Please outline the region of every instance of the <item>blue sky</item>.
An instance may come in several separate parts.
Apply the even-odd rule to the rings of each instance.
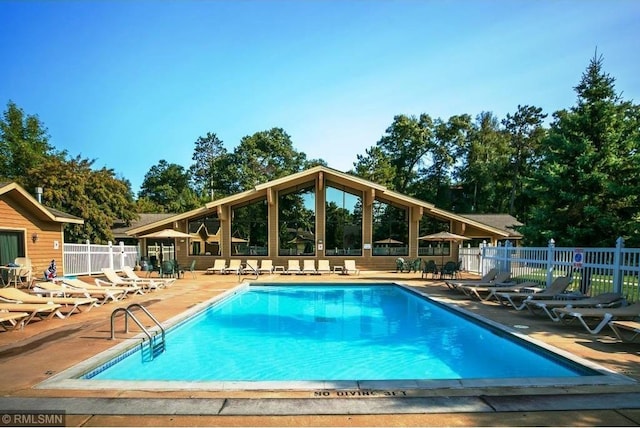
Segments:
[[[616,79],[616,87],[625,99],[640,103],[640,0],[467,0],[273,1],[269,0],[167,1],[0,1],[0,43],[3,59],[0,69],[0,101],[3,112],[9,99],[44,122],[55,148],[96,160],[95,166],[113,168],[119,178],[129,179],[136,194],[146,172],[162,159],[189,168],[196,138],[213,131],[231,151],[243,136],[281,126],[291,137],[295,148],[311,158],[324,158],[332,168],[347,171],[365,150],[376,143],[397,114],[418,115],[425,112],[435,118],[492,111],[501,119],[522,104],[540,106],[547,114],[575,105],[575,87],[596,50],[604,57],[604,70]]]

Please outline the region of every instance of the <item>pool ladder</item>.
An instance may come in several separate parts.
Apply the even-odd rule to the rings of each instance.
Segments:
[[[115,339],[115,318],[120,312],[124,312],[125,316],[125,333],[129,333],[128,322],[129,317],[138,325],[145,334],[147,336],[148,342],[144,340],[141,344],[143,355],[143,359],[146,361],[151,360],[159,355],[166,350],[165,339],[165,330],[156,318],[144,307],[138,303],[134,303],[125,308],[118,308],[113,311],[111,315],[111,340]],[[148,330],[132,312],[135,307],[143,311],[156,325],[160,329],[152,333]],[[145,343],[148,343],[148,347],[145,347]]]

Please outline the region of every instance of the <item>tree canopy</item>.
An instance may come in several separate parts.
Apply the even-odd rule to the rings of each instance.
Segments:
[[[640,107],[622,99],[615,90],[614,79],[602,70],[602,57],[595,57],[591,61],[579,84],[575,87],[577,102],[573,108],[556,112],[547,137],[542,141],[543,153],[539,168],[531,178],[530,193],[536,203],[526,221],[525,233],[529,241],[539,242],[553,238],[558,245],[593,246],[613,246],[618,235],[624,237],[629,245],[638,246],[640,241]]]
[[[542,245],[553,237],[559,245],[610,246],[622,235],[629,245],[640,245],[640,107],[624,99],[615,90],[615,79],[604,72],[602,57],[593,57],[576,88],[576,106],[553,113],[550,125],[545,126],[546,113],[539,107],[523,104],[502,119],[485,110],[473,118],[467,113],[443,119],[424,113],[417,116],[397,114],[376,143],[357,156],[351,173],[386,186],[391,189],[435,204],[441,208],[460,213],[510,213],[526,225],[522,229],[527,244]],[[110,229],[115,220],[131,221],[141,212],[181,213],[196,208],[208,201],[250,189],[259,184],[326,163],[323,159],[308,159],[304,152],[296,150],[290,136],[281,128],[276,127],[244,136],[231,151],[213,131],[195,140],[191,165],[186,167],[161,160],[148,171],[135,201],[129,181],[115,178],[113,170],[92,168],[94,161],[56,151],[50,144],[47,130],[37,116],[27,115],[11,100],[0,120],[0,179],[16,181],[26,188],[45,187],[43,201],[46,205],[83,218],[86,224],[67,226],[65,239],[104,242],[112,238]]]

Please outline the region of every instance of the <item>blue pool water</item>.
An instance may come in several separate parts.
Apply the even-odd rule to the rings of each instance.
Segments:
[[[284,286],[268,285],[251,287],[213,306],[167,333],[167,351],[151,361],[145,361],[139,351],[87,374],[85,378],[119,380],[247,381],[451,379],[570,377],[590,375],[596,373],[514,338],[496,329],[479,324],[437,303],[395,285],[347,286]]]

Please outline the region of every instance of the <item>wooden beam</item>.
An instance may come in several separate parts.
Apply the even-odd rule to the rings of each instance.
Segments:
[[[270,187],[266,189],[266,193],[267,199],[269,205],[272,206],[274,205],[274,200],[273,191],[271,187]]]
[[[415,206],[413,212],[414,220],[416,221],[420,221],[423,216],[423,207],[419,206]]]
[[[218,212],[218,216],[219,220],[224,221],[227,219],[226,216],[226,210],[222,208],[224,207],[221,205],[220,204],[217,208]]]
[[[321,170],[318,175],[318,190],[321,191],[322,191],[324,182],[323,172]]]

